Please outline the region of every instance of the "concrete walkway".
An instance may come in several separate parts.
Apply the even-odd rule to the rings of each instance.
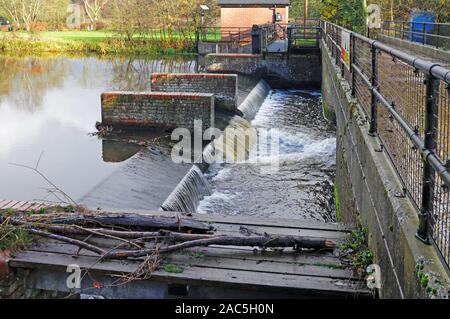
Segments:
[[[267,48],[267,52],[270,53],[283,53],[287,52],[288,48],[288,40],[286,39],[284,40],[277,40],[270,44]]]

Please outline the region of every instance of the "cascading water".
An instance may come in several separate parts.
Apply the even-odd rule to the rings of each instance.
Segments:
[[[208,163],[244,162],[249,159],[251,150],[256,142],[257,138],[257,133],[249,121],[254,118],[265,98],[271,89],[266,82],[260,81],[256,87],[251,91],[241,105],[240,110],[244,117],[235,116],[230,120],[228,125],[222,135],[208,145],[203,152],[203,163],[193,167],[168,198],[161,207],[165,211],[174,211],[186,213],[195,213],[199,204],[205,197],[212,195],[211,188],[202,171],[207,171],[209,167]]]
[[[256,135],[256,130],[254,130],[249,122],[239,116],[235,116],[230,122],[223,135],[219,137],[205,148],[203,155],[203,161],[207,163],[230,161],[232,162],[239,161],[244,161],[248,159],[252,145],[255,143]],[[211,195],[211,187],[203,174],[201,168],[197,166],[193,166],[192,168],[164,203],[161,207],[164,211],[173,211],[187,213],[195,213],[200,202],[204,197]]]
[[[242,114],[245,119],[249,121],[253,120],[258,112],[262,104],[271,90],[269,84],[263,80],[261,80],[249,94],[247,97],[242,103],[239,108],[239,110]]]
[[[320,94],[306,91],[275,91],[266,100],[251,125],[259,131],[276,128],[279,136],[278,153],[274,155],[259,152],[261,145],[254,145],[249,154],[249,161],[238,161],[232,164],[219,162],[211,166],[207,176],[213,188],[213,193],[202,201],[198,209],[199,213],[216,213],[261,216],[259,217],[310,219],[329,222],[334,221],[335,211],[333,195],[333,182],[335,167],[336,142],[334,129],[323,119]],[[265,169],[272,166],[277,169]]]
[[[197,207],[200,201],[206,196],[211,195],[211,186],[204,176],[201,170],[197,166],[193,166],[186,176],[183,179],[172,193],[161,206],[162,210],[167,211],[189,213],[194,213],[197,211]]]

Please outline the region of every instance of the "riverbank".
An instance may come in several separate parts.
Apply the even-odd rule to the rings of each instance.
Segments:
[[[60,32],[40,32],[36,33],[22,32],[0,32],[0,52],[6,53],[11,52],[25,52],[34,54],[45,53],[93,53],[102,55],[111,54],[163,54],[167,55],[174,54],[191,54],[195,51],[193,41],[184,39],[181,36],[163,37],[159,34],[150,34],[146,36],[135,37],[131,40],[127,40],[112,32],[104,31],[62,31]]]

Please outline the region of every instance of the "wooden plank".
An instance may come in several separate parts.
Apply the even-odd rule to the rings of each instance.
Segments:
[[[43,208],[48,207],[48,206],[42,203],[38,203],[36,201],[33,205],[28,208],[28,210],[33,211],[31,210],[36,210],[34,211],[41,209],[39,208]]]
[[[19,201],[14,201],[14,200],[5,205],[3,205],[3,209],[10,209],[15,206],[18,202]]]
[[[207,215],[195,214],[193,217],[200,220],[210,222],[217,224],[233,224],[249,226],[265,226],[287,228],[302,229],[319,230],[323,230],[343,232],[348,232],[349,228],[343,225],[330,223],[325,223],[310,221],[283,219],[260,218],[248,216],[233,216],[211,215]]]
[[[266,226],[286,228],[321,230],[344,232],[351,230],[343,225],[331,223],[324,223],[312,221],[288,219],[261,218],[249,216],[236,216],[213,214],[215,215],[205,214],[193,214],[192,217],[198,220],[220,224],[234,224],[252,226]],[[181,214],[174,212],[165,212],[143,211],[139,211],[139,213],[150,215],[159,215],[163,214],[166,216],[175,216]]]
[[[3,207],[12,201],[10,200],[4,200],[0,201],[0,209],[4,209]]]
[[[267,233],[271,235],[300,236],[329,239],[332,240],[344,240],[349,235],[345,232],[327,231],[305,229],[285,228],[265,226],[243,226],[236,224],[214,224],[213,222],[212,226],[217,227],[218,233],[227,232],[231,232],[243,234],[246,234],[248,229],[250,232],[250,234],[258,234],[263,235]]]
[[[333,268],[324,264],[322,265],[304,265],[296,263],[287,263],[277,262],[276,260],[260,261],[256,261],[249,259],[226,258],[220,257],[214,257],[206,255],[203,257],[194,257],[196,256],[176,254],[178,255],[172,255],[164,256],[163,263],[170,264],[174,264],[187,265],[204,268],[209,268],[235,270],[239,270],[263,273],[284,274],[305,276],[320,277],[360,281],[360,278],[354,276],[353,270]]]
[[[349,281],[327,278],[284,274],[262,273],[257,273],[249,271],[221,269],[209,269],[197,267],[186,267],[183,273],[178,274],[165,272],[160,270],[156,271],[152,274],[152,280],[171,283],[227,287],[235,287],[259,289],[276,289],[285,291],[289,289],[327,294],[334,293],[353,296],[358,295],[369,295],[368,290],[362,287],[360,283]],[[19,254],[10,263],[12,267],[48,269],[65,272],[68,265],[76,263],[83,269],[89,269],[108,274],[115,274],[131,273],[135,271],[139,265],[139,262],[127,261],[110,261],[99,263],[97,258],[82,256],[75,259],[65,255],[46,253],[24,252]]]
[[[16,203],[17,204],[12,207],[10,207],[14,210],[21,210],[23,205],[24,206],[28,203],[26,202],[20,201]]]
[[[290,263],[311,265],[320,264],[331,264],[344,266],[341,261],[330,253],[304,252],[298,252],[289,249],[282,252],[273,251],[269,250],[265,251],[259,250],[255,253],[254,249],[249,247],[211,246],[207,247],[197,247],[184,250],[185,253],[200,254],[222,258],[231,258],[246,259],[256,261],[274,261],[282,263]],[[76,255],[79,247],[51,240],[50,240],[32,246],[27,250],[36,251],[65,253],[71,255]],[[108,246],[103,245],[104,248],[117,247],[118,241],[109,240]],[[78,253],[81,255],[96,256],[96,254],[83,249]],[[151,245],[146,245],[146,247],[151,247]]]
[[[293,260],[289,262],[278,261],[277,259],[259,258],[237,257],[232,254],[225,256],[218,254],[203,253],[191,251],[183,251],[183,252],[165,255],[163,259],[165,264],[171,264],[190,265],[198,267],[230,269],[243,270],[259,272],[277,273],[297,275],[304,275],[355,280],[359,280],[350,269],[342,269],[343,265],[338,260],[326,262],[318,258],[314,264],[306,264]],[[34,247],[30,251],[54,253],[72,255],[77,255],[78,247],[70,245],[60,244],[44,244]],[[93,257],[99,257],[95,253],[82,250],[79,255]]]
[[[24,210],[25,211],[29,211],[31,207],[36,203],[32,202],[25,202],[27,203],[23,205],[20,209]]]

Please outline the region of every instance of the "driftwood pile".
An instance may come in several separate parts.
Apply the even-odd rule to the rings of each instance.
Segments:
[[[233,236],[216,234],[212,226],[203,222],[185,217],[170,217],[141,214],[92,212],[87,210],[67,213],[49,213],[50,209],[44,214],[31,215],[26,213],[0,214],[0,224],[6,223],[25,230],[33,235],[67,243],[98,254],[100,259],[121,259],[141,257],[164,254],[195,247],[203,247],[212,245],[235,246],[244,246],[268,248],[321,249],[335,248],[336,244],[330,240],[293,236],[265,235]],[[88,240],[90,236],[116,240],[123,244],[108,250],[97,245]],[[155,243],[150,247],[148,243]]]

